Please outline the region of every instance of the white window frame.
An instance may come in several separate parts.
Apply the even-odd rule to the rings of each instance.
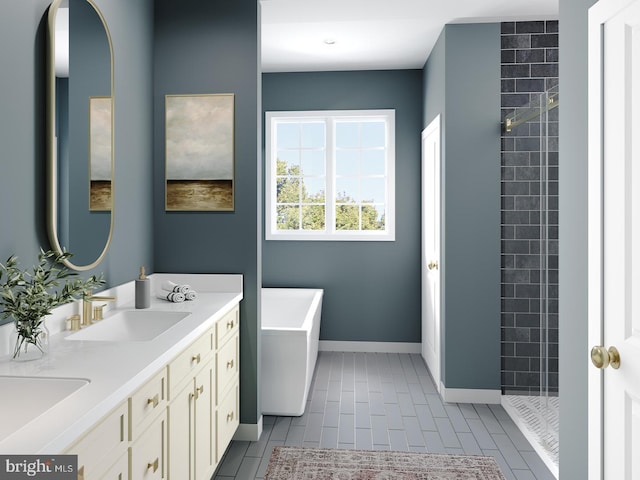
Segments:
[[[395,241],[395,110],[388,110],[346,110],[324,111],[291,111],[265,112],[265,240],[344,241]],[[344,231],[335,229],[335,153],[336,149],[334,140],[335,122],[347,120],[385,121],[386,127],[386,171],[385,230],[376,230]],[[284,230],[277,230],[276,198],[277,192],[276,180],[277,148],[273,137],[276,132],[276,125],[280,122],[317,122],[322,120],[326,126],[326,146],[327,156],[325,168],[327,182],[325,195],[326,227],[324,231]]]

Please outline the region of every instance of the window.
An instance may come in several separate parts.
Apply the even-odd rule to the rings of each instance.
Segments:
[[[275,112],[266,112],[266,240],[315,240],[395,241],[394,215],[395,127],[395,110],[366,110],[361,111]]]

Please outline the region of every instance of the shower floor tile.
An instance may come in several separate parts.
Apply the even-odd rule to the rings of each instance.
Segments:
[[[514,418],[519,427],[525,431],[525,435],[533,442],[535,450],[539,452],[546,464],[557,470],[559,459],[559,397],[553,396],[509,395],[504,395],[503,404],[508,413]]]
[[[275,445],[345,448],[481,455],[494,456],[507,480],[531,479],[540,480],[554,480],[554,476],[501,405],[443,404],[420,354],[362,353],[320,352],[305,414],[299,418],[264,416],[263,421],[263,432],[259,442],[232,442],[215,475],[214,480],[263,480],[271,453]]]

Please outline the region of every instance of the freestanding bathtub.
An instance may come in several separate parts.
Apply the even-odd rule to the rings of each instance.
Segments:
[[[262,323],[261,333],[262,337],[261,358],[261,397],[263,414],[285,416],[299,416],[303,414],[317,359],[323,293],[323,289],[283,288],[263,288],[261,313]]]

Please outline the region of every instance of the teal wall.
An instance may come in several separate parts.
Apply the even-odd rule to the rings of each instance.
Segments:
[[[16,253],[25,267],[34,264],[39,247],[49,248],[45,227],[45,104],[46,12],[50,2],[46,0],[5,0],[0,18],[0,60],[3,66],[0,82],[0,121],[3,127],[0,131],[2,170],[0,177],[0,255],[2,261]],[[112,246],[107,256],[95,272],[103,272],[110,286],[134,279],[138,265],[145,264],[153,269],[151,220],[152,184],[148,173],[152,167],[151,133],[152,87],[151,81],[153,1],[149,0],[133,2],[126,0],[96,0],[110,27],[115,57],[116,124],[115,139],[116,166],[115,207],[115,228]]]
[[[441,114],[441,134],[443,137],[446,130],[446,119],[445,121],[446,109],[445,103],[446,95],[446,36],[447,30],[445,27],[441,32],[423,68],[423,85],[422,98],[423,118],[422,129],[426,128],[437,115]],[[446,145],[441,145],[441,152],[443,156]]]
[[[442,168],[441,172],[442,204],[441,270],[442,380],[446,388],[499,390],[500,386],[500,107],[500,24],[459,24],[446,26],[424,68],[423,128],[438,114],[442,114]]]
[[[588,153],[587,146],[588,130],[587,109],[588,51],[587,44],[588,32],[587,13],[594,0],[561,0],[560,5],[560,67],[560,124],[559,201],[560,205],[559,222],[559,314],[561,319],[559,335],[560,407],[560,479],[565,480],[582,480],[587,478],[588,440],[588,401],[587,380],[589,367],[588,354],[590,347],[588,343],[587,248],[587,163]]]
[[[258,380],[259,291],[261,284],[261,218],[259,206],[262,202],[258,141],[260,121],[260,104],[258,15],[258,3],[254,0],[236,0],[232,2],[204,2],[200,0],[156,0],[155,6],[154,93],[154,163],[153,170],[154,192],[154,208],[147,211],[154,224],[154,264],[157,272],[214,273],[240,273],[244,275],[244,299],[241,304],[240,346],[241,378],[241,423],[255,424],[260,414]],[[164,212],[165,155],[165,121],[164,96],[168,94],[203,94],[208,93],[235,93],[235,212]]]
[[[263,111],[378,109],[395,109],[396,135],[396,238],[395,242],[281,241],[263,241],[263,286],[268,287],[301,287],[324,288],[321,339],[337,341],[420,342],[420,217],[420,140],[421,106],[415,100],[421,96],[421,70],[393,71],[321,72],[263,74]]]
[[[0,130],[0,155],[2,170],[0,177],[0,258],[2,262],[15,253],[26,262],[35,261],[39,246],[48,244],[45,227],[44,202],[44,154],[44,110],[45,24],[43,18],[49,2],[45,0],[10,0],[3,3],[3,13],[0,17],[0,61],[3,65],[0,80],[0,121],[3,126]]]

